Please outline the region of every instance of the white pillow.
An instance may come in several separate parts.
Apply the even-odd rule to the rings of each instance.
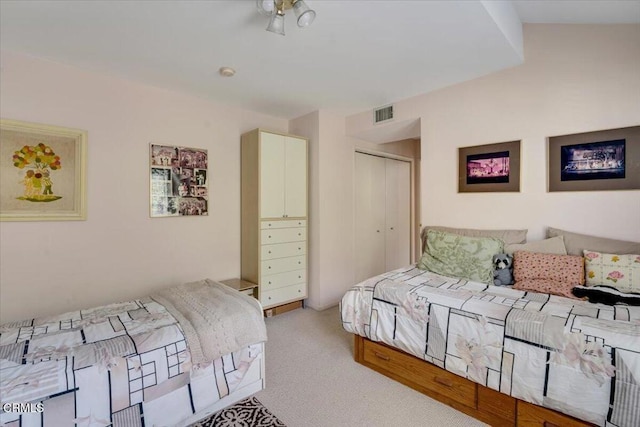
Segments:
[[[522,251],[553,254],[562,255],[567,254],[563,236],[555,237],[539,241],[533,241],[522,244],[509,244],[505,245],[505,253],[512,255],[516,251]]]

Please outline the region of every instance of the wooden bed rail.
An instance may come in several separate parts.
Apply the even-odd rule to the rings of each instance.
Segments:
[[[395,348],[354,335],[354,357],[355,361],[437,400],[492,426],[561,427],[588,427],[594,425],[555,411],[525,402],[468,380]]]

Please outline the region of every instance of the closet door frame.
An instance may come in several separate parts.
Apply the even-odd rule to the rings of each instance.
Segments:
[[[407,157],[379,151],[361,148],[356,148],[354,151],[354,175],[355,173],[355,157],[358,153],[396,160],[404,161],[410,163],[410,172],[411,176],[410,183],[410,260],[411,264],[417,262],[414,249],[416,244],[415,214],[416,210],[415,189],[415,163],[414,159]],[[355,232],[357,219],[354,214],[354,219],[353,228]],[[357,190],[354,178],[354,195]],[[354,212],[355,214],[355,196],[354,198]],[[355,238],[354,240],[354,252],[355,250]]]

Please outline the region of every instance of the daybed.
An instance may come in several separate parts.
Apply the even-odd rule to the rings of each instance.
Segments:
[[[355,334],[354,358],[359,362],[492,425],[586,426],[591,425],[637,427],[640,423],[640,306],[594,304],[586,301],[445,276],[412,265],[365,280],[347,291],[341,302],[342,327]],[[565,233],[567,252],[579,253],[574,244],[583,244],[579,234]],[[510,244],[523,243],[522,233],[500,231],[497,235]],[[591,250],[597,250],[599,242],[586,240]],[[637,250],[640,244],[621,242]],[[607,251],[617,249],[604,244]],[[563,231],[550,229],[549,234]]]
[[[0,329],[0,387],[3,411],[0,415],[3,426],[164,426],[184,426],[263,389],[264,372],[263,343],[266,339],[266,330],[260,304],[254,299],[209,279],[168,288],[147,298],[2,325]],[[32,406],[10,407],[16,403]]]

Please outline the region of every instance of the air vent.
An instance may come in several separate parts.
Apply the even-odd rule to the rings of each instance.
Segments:
[[[379,123],[393,119],[393,105],[389,105],[389,106],[382,107],[374,110],[374,123]]]

